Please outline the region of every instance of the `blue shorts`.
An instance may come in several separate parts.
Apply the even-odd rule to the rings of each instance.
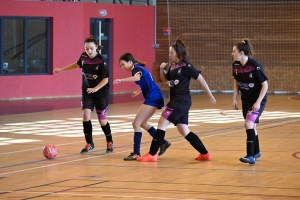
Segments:
[[[160,108],[164,107],[164,99],[160,99],[154,100],[146,99],[143,103],[143,104],[155,107],[158,109],[162,109]]]

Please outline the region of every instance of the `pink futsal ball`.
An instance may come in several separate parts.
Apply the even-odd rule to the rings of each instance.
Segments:
[[[45,158],[50,159],[52,159],[56,157],[58,152],[57,149],[58,148],[54,145],[52,144],[48,144],[44,146],[43,149],[43,156],[44,154]]]

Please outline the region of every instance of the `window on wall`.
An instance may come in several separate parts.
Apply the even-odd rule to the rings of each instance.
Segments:
[[[50,52],[50,18],[7,17],[0,17],[0,63],[3,63],[0,67],[0,76],[17,75],[23,75],[46,74],[50,74],[50,64],[49,60]]]

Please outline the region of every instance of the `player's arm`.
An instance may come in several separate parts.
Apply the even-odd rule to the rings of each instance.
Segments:
[[[140,73],[136,73],[134,76],[122,79],[115,79],[113,82],[113,84],[117,84],[123,82],[132,82],[139,81],[141,76],[141,74]]]
[[[74,69],[81,67],[75,62],[76,63],[73,63],[63,68],[55,68],[53,72],[56,73],[62,72]]]
[[[107,78],[106,78],[102,79],[102,80],[98,85],[93,88],[87,88],[86,92],[90,94],[90,93],[94,93],[98,91],[99,90],[108,83],[109,79]]]
[[[238,110],[237,99],[239,91],[238,83],[237,83],[236,79],[234,79],[233,90],[234,88],[233,97],[233,108],[236,110]]]
[[[135,90],[132,94],[132,97],[135,97],[140,94],[142,90],[140,89],[136,91]]]
[[[260,91],[259,97],[257,99],[254,105],[253,104],[253,109],[254,111],[258,111],[260,107],[261,102],[264,97],[266,94],[268,89],[268,85],[267,81],[263,81],[265,82],[261,83],[262,87]]]
[[[204,89],[209,96],[211,100],[211,101],[214,105],[216,102],[216,100],[212,94],[207,83],[201,74],[200,73],[197,79],[197,80]]]
[[[160,66],[160,78],[162,82],[163,83],[167,84],[169,82],[166,78],[166,68],[168,64],[169,63],[163,62],[162,62]]]

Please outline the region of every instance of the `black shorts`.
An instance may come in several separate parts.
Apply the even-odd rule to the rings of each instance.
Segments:
[[[107,108],[108,106],[109,99],[108,96],[101,97],[93,95],[94,94],[86,94],[82,95],[82,100],[81,102],[82,110],[85,109],[89,109],[93,111],[95,106],[96,110],[103,110]]]
[[[249,110],[250,112],[252,109],[252,107],[254,103],[242,103],[243,116],[245,120],[246,118],[246,116]],[[264,110],[265,108],[265,106],[266,102],[264,102],[260,104],[260,109],[258,110],[259,114],[256,120],[255,119],[255,123],[259,123],[259,118]]]
[[[176,126],[179,122],[179,124],[184,124],[188,125],[188,120],[189,110],[191,106],[191,103],[185,103],[187,104],[180,103],[176,101],[170,101],[166,106],[166,107],[162,114],[163,117],[172,123]]]

